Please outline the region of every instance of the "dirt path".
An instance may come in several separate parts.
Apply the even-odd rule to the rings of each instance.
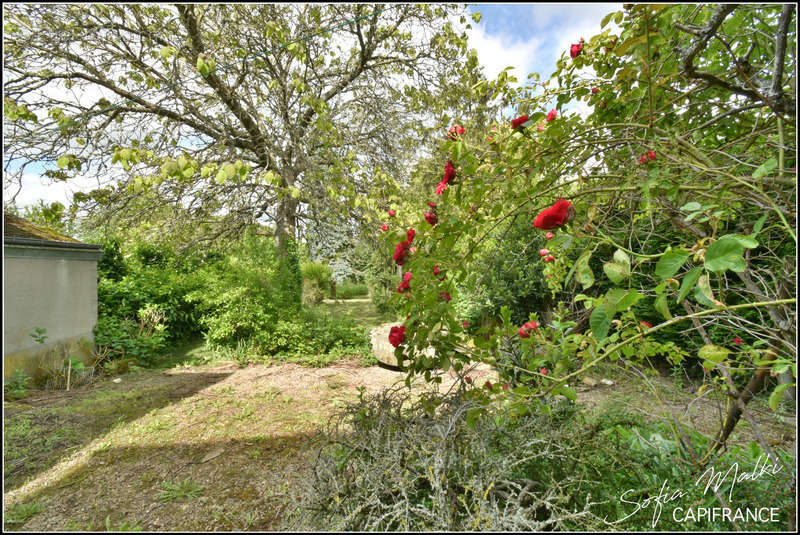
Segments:
[[[231,362],[211,367],[189,367],[165,371],[150,370],[123,377],[120,383],[106,381],[73,392],[41,395],[27,401],[5,403],[5,439],[6,483],[4,498],[6,511],[22,504],[36,504],[41,511],[8,528],[39,531],[100,529],[136,526],[148,530],[277,530],[298,499],[299,483],[310,475],[315,434],[342,402],[357,397],[359,386],[373,392],[404,380],[404,374],[376,367],[360,367],[356,361],[343,361],[325,368],[308,368],[292,364],[239,368]],[[714,425],[716,411],[710,401],[675,389],[674,383],[658,378],[652,380],[658,396],[624,380],[616,377],[613,385],[580,386],[578,401],[596,405],[612,400],[657,418],[660,410],[652,396],[664,398],[666,411],[677,416],[701,415],[694,420],[701,428]],[[770,431],[770,436],[781,437],[780,424],[769,411],[756,416]],[[495,376],[487,368],[471,373],[477,386]],[[449,388],[455,379],[446,375],[440,388]],[[745,426],[735,439],[752,439]],[[172,483],[172,496],[160,497]]]

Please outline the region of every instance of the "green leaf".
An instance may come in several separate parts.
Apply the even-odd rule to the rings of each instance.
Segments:
[[[564,396],[571,401],[575,401],[577,399],[577,395],[575,390],[565,385],[558,388],[558,393]]]
[[[482,18],[482,13],[477,11],[473,13],[471,18],[475,23],[479,23]]]
[[[693,201],[686,204],[680,208],[681,211],[690,212],[694,212],[702,210],[702,206],[701,204],[695,201]]]
[[[606,275],[614,284],[618,284],[622,282],[626,279],[629,274],[624,267],[616,263],[610,262],[603,265],[603,269]]]
[[[707,274],[703,274],[698,280],[697,287],[694,294],[695,299],[697,302],[706,306],[715,306],[709,280],[709,276]]]
[[[758,242],[751,238],[744,236],[732,234],[723,236],[710,245],[705,253],[704,259],[704,263],[707,270],[714,273],[723,272],[730,270],[736,272],[742,272],[746,269],[746,265],[743,254],[745,248],[754,248],[758,246]]]
[[[619,248],[615,252],[611,261],[603,265],[603,269],[607,276],[613,283],[618,284],[630,276],[630,260],[627,254]]]
[[[698,357],[706,362],[703,363],[704,368],[708,369],[712,369],[714,365],[722,362],[726,359],[730,352],[730,350],[726,348],[710,344],[709,344],[702,347],[698,352]]]
[[[671,319],[672,317],[667,300],[667,294],[661,294],[656,300],[654,304],[654,308],[667,320]]]
[[[786,390],[790,387],[795,385],[795,383],[784,383],[778,385],[769,397],[768,404],[771,409],[777,410],[780,400],[785,390]]]
[[[655,274],[662,280],[672,277],[678,272],[690,256],[690,252],[679,249],[667,251],[658,261],[655,268]]]
[[[613,259],[615,263],[622,265],[627,267],[628,273],[630,270],[630,259],[628,255],[622,249],[617,249],[613,255]]]
[[[636,290],[629,290],[625,295],[616,305],[616,312],[622,312],[634,305],[640,300],[644,298],[645,296],[641,294]]]
[[[605,305],[600,305],[595,307],[590,316],[590,327],[595,339],[599,342],[606,338],[611,325],[612,317],[609,317],[607,309]]]
[[[584,290],[586,290],[594,284],[595,278],[593,273],[589,265],[589,260],[591,257],[591,251],[586,254],[582,255],[576,263],[575,268],[576,272],[575,277],[576,281],[581,284]]]
[[[62,156],[58,158],[57,163],[58,168],[61,169],[67,167],[71,159],[71,155],[62,155]]]
[[[683,300],[694,287],[698,279],[702,273],[702,266],[697,266],[688,272],[683,278],[676,302],[676,304],[680,304]]]
[[[769,214],[764,214],[755,224],[752,233],[748,236],[753,239],[754,239],[761,230]]]
[[[773,157],[765,162],[754,171],[752,175],[753,179],[759,179],[768,174],[776,168],[778,164],[777,160]]]

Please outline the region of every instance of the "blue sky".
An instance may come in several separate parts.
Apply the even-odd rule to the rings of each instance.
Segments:
[[[581,37],[587,38],[601,32],[600,23],[605,14],[622,9],[622,4],[529,4],[515,3],[511,4],[468,4],[471,11],[481,11],[482,19],[468,33],[471,48],[475,48],[486,76],[492,80],[503,68],[510,66],[515,67],[513,72],[521,84],[527,84],[528,73],[537,72],[544,80],[554,71],[557,58]],[[97,186],[96,181],[78,178],[67,183],[56,183],[37,174],[43,170],[40,165],[31,165],[23,180],[23,187],[16,199],[18,206],[32,205],[41,198],[47,202],[59,201],[68,206],[75,191],[87,191]],[[579,103],[571,107],[575,112],[587,111]],[[4,190],[4,196],[15,193],[16,188],[10,191]]]

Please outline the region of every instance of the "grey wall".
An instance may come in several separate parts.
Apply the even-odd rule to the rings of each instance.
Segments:
[[[37,358],[45,349],[60,344],[73,345],[80,339],[93,340],[93,330],[97,321],[97,264],[98,252],[76,252],[4,246],[4,334],[3,338],[4,378],[9,376],[16,368],[23,368],[33,374]],[[36,343],[29,335],[37,327],[46,329],[47,340],[45,346]]]

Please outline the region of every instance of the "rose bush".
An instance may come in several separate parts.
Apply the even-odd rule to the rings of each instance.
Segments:
[[[490,142],[475,143],[461,138],[445,140],[445,175],[430,195],[440,195],[439,209],[448,215],[420,229],[417,253],[409,262],[417,277],[414,294],[401,305],[407,315],[402,353],[409,358],[409,372],[429,375],[436,368],[461,370],[467,362],[482,361],[502,368],[501,361],[514,363],[510,395],[526,397],[516,408],[528,411],[533,400],[552,395],[576,396],[568,384],[603,361],[665,358],[675,366],[692,354],[719,378],[706,387],[736,397],[746,381],[767,375],[784,376],[779,385],[771,384],[773,407],[796,378],[794,337],[796,284],[790,266],[796,254],[796,234],[789,222],[795,217],[795,141],[794,107],[767,95],[730,89],[744,86],[734,60],[722,44],[681,29],[679,22],[688,18],[691,6],[638,4],[630,10],[611,15],[622,30],[615,36],[606,31],[570,49],[571,62],[562,58],[551,78],[560,87],[557,96],[511,85],[508,75],[474,89],[518,104],[530,113],[492,126]],[[543,269],[548,291],[558,303],[544,321],[528,310],[538,329],[516,327],[507,308],[494,323],[468,334],[453,304],[441,295],[475,295],[487,273],[476,268],[477,258],[489,258],[519,219],[539,230],[551,230]],[[787,13],[779,6],[737,11],[737,17],[712,16],[738,7],[698,7],[709,25],[707,35],[728,30],[729,48],[744,54],[751,46],[741,29],[746,23],[769,35],[782,32],[776,21]],[[614,100],[601,99],[580,70],[589,66],[615,90]],[[714,92],[693,91],[697,58],[713,73]],[[771,42],[751,49],[764,65],[777,58],[790,70],[789,60]],[[760,343],[733,353],[728,347],[732,333],[748,329]],[[593,111],[585,119],[562,108],[570,100],[587,99]],[[726,426],[706,453],[703,462],[726,440],[733,428]],[[663,54],[669,42],[679,43],[695,55]],[[528,121],[550,123],[541,132],[531,133],[520,127]],[[663,336],[680,325],[686,334],[676,341]],[[439,265],[447,261],[450,277],[438,278]],[[642,166],[629,165],[637,153]],[[794,44],[794,32],[782,34]],[[433,346],[435,357],[424,351]],[[760,322],[751,319],[760,310]]]

